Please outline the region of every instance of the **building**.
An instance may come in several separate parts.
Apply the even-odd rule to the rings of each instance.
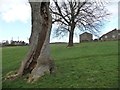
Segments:
[[[104,41],[116,40],[120,40],[120,30],[115,29],[103,35],[99,38],[99,40]]]
[[[1,46],[5,46],[9,45],[9,41],[7,40],[3,40],[1,44],[0,45]]]
[[[11,41],[11,45],[22,46],[23,46],[28,44],[23,41]]]
[[[80,42],[86,42],[94,40],[93,39],[93,35],[90,33],[86,32],[84,33],[79,36]]]

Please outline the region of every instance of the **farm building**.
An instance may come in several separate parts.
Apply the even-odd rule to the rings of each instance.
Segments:
[[[120,30],[115,29],[103,35],[98,39],[102,41],[117,40],[120,40]]]
[[[79,36],[80,42],[86,42],[94,40],[93,39],[93,35],[90,33],[86,32],[84,33]]]

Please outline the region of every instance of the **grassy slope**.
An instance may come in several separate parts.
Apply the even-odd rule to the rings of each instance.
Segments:
[[[10,87],[15,88],[13,87],[20,88],[45,88],[43,87],[50,88],[61,88],[65,87],[69,88],[74,87],[85,88],[89,87],[90,88],[95,87],[93,88],[100,87],[100,88],[107,87],[118,87],[118,42],[116,41],[113,41],[109,42],[98,42],[86,43],[78,44],[71,48],[66,48],[66,45],[51,45],[51,48],[52,56],[54,59],[57,67],[57,71],[56,76],[51,75],[47,75],[41,78],[40,79],[39,81],[33,84],[27,84],[25,79],[24,81],[24,77],[18,79],[14,81],[7,81],[3,82],[3,87],[7,87],[6,88]],[[3,76],[10,71],[15,70],[19,67],[21,61],[24,57],[28,49],[28,47],[11,47],[7,48],[3,48]]]

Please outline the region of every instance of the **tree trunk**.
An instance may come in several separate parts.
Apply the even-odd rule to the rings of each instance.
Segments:
[[[72,47],[73,45],[73,39],[74,35],[75,23],[71,23],[73,24],[69,26],[72,28],[69,28],[69,40],[68,47]]]
[[[69,40],[68,47],[72,47],[73,45],[73,39],[74,33],[75,32],[71,31],[69,33]]]
[[[44,75],[45,73],[49,73],[53,72],[54,68],[54,63],[52,59],[50,57],[50,48],[49,43],[50,39],[50,35],[52,24],[52,18],[49,11],[49,2],[30,2],[32,15],[32,30],[30,38],[30,50],[29,50],[27,55],[25,59],[22,62],[20,67],[18,71],[18,75],[22,76],[23,75],[28,74],[26,73],[30,73],[29,82],[34,81],[35,81],[40,77]]]

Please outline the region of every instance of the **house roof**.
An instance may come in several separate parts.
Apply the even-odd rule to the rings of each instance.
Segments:
[[[115,28],[114,30],[110,31],[105,34],[104,34],[99,38],[101,38],[110,33],[117,31],[120,33],[120,30],[118,30]]]
[[[85,32],[79,35],[80,36],[86,34],[88,34],[93,35],[91,33]]]

